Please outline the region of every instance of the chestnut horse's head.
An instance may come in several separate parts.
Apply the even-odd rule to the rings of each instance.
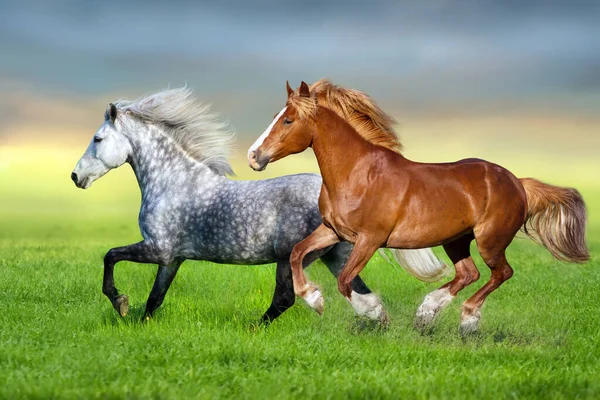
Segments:
[[[248,150],[248,161],[251,168],[257,171],[263,171],[269,162],[273,162],[292,154],[300,153],[311,146],[316,127],[314,117],[317,107],[317,99],[311,94],[307,84],[302,82],[296,94],[287,81],[286,83],[288,98],[285,107],[276,115],[271,123],[264,132]]]

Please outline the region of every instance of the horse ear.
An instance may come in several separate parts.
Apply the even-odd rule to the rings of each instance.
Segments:
[[[109,117],[112,123],[114,123],[116,119],[117,115],[117,107],[112,103],[110,103],[109,106]]]
[[[286,86],[287,94],[288,98],[292,96],[294,93],[294,91],[291,87],[289,83],[290,82],[286,80]]]
[[[300,86],[299,93],[301,97],[310,97],[310,93],[308,85],[303,81],[302,81]]]

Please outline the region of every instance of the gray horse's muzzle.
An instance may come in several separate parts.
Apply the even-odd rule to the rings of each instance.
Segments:
[[[71,178],[74,183],[77,187],[82,189],[86,189],[89,185],[87,185],[89,178],[87,177],[83,179],[79,179],[81,178],[74,172],[71,173]]]

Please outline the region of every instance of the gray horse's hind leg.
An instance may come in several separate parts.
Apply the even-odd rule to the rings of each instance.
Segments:
[[[351,305],[357,314],[382,323],[386,325],[389,321],[382,303],[378,296],[371,292],[360,276],[356,276],[351,283],[352,287]],[[332,274],[337,278],[340,274],[353,248],[352,244],[345,242],[341,242],[333,246],[326,254],[320,257]]]
[[[122,261],[129,261],[141,263],[149,263],[158,264],[162,262],[155,255],[154,247],[149,246],[146,242],[143,241],[138,243],[126,246],[111,249],[105,254],[104,260],[103,293],[108,297],[116,311],[122,316],[127,316],[129,305],[129,297],[123,294],[119,295],[118,291],[114,283],[114,267],[117,262]]]
[[[170,266],[159,265],[155,281],[146,304],[146,308],[143,319],[147,320],[151,318],[155,310],[159,308],[162,304],[165,296],[179,268],[183,261],[178,259],[173,262]]]
[[[328,252],[321,256],[321,259],[330,271],[337,279],[341,272],[353,248],[352,244],[345,242],[340,242],[332,247]],[[371,291],[360,277],[358,275],[352,282],[352,290],[362,295],[372,293]]]

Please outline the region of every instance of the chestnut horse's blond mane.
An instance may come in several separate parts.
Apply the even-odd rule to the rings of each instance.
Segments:
[[[370,96],[358,90],[348,89],[335,85],[326,79],[321,79],[309,86],[311,98],[296,96],[290,97],[290,103],[303,115],[314,115],[317,104],[329,108],[345,120],[366,140],[376,145],[382,146],[399,153],[403,148],[393,127],[396,121],[393,117],[383,111]]]

